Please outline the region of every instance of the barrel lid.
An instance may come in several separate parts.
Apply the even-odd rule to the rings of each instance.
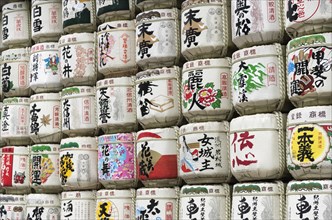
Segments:
[[[286,194],[288,195],[295,194],[300,194],[298,193],[304,194],[321,193],[332,194],[332,180],[305,180],[303,181],[290,181],[287,185],[287,190]]]
[[[279,44],[274,44],[272,45],[268,45],[256,46],[248,48],[241,49],[236,51],[232,54],[232,62],[233,64],[242,60],[247,59],[245,60],[250,59],[265,56],[263,57],[270,56],[275,56],[273,57],[281,56],[282,54],[281,45]]]
[[[50,3],[48,4],[56,3],[60,3],[63,1],[59,0],[32,0],[32,5],[39,4]]]
[[[55,194],[30,194],[26,196],[27,206],[34,206],[38,205],[45,206],[61,206],[60,202],[59,195]]]
[[[134,132],[132,133],[121,133],[113,134],[103,135],[98,137],[98,144],[103,144],[120,143],[129,143],[127,142],[133,143],[135,140],[135,134]]]
[[[144,130],[137,132],[137,142],[147,141],[162,140],[177,140],[177,127],[173,127],[175,128],[160,128],[154,129]]]
[[[4,194],[0,194],[0,204],[14,204],[12,203],[19,204],[24,204],[26,203],[26,199],[25,195],[18,195]]]
[[[225,121],[221,122],[211,122],[195,123],[191,123],[180,127],[180,131],[179,133],[180,135],[184,135],[192,133],[196,133],[215,132],[229,132],[229,122]]]
[[[29,153],[29,149],[25,146],[6,146],[1,148],[2,152],[2,154],[11,154],[24,155],[28,155]]]
[[[75,149],[93,149],[91,150],[97,149],[97,138],[95,137],[72,137],[70,138],[66,138],[61,140],[60,151],[64,150]]]
[[[332,106],[313,106],[309,107],[297,108],[290,111],[287,118],[287,125],[293,125],[307,123],[328,122],[332,123]]]
[[[5,14],[12,12],[13,12],[21,10],[26,10],[28,13],[29,6],[28,2],[20,1],[21,2],[16,2],[10,3],[3,5],[2,9],[2,13]]]
[[[95,94],[95,88],[90,86],[78,86],[76,87],[69,87],[62,89],[61,94],[61,99],[73,97],[82,96],[94,96]]]
[[[136,74],[136,84],[141,81],[149,80],[154,79],[154,80],[171,78],[175,78],[179,75],[178,74],[180,71],[179,67],[174,66],[169,68],[167,67],[152,69],[147,69],[149,70],[142,71]]]
[[[114,199],[123,198],[131,198],[135,197],[135,191],[134,189],[118,190],[108,190],[104,189],[106,190],[101,190],[97,191],[97,199],[103,199],[116,198]]]
[[[59,153],[60,145],[58,144],[36,144],[31,146],[30,145],[30,150],[31,154],[37,154],[44,153],[42,154],[49,153]]]
[[[323,45],[330,45],[331,47],[332,41],[332,34],[330,33],[320,33],[322,34],[318,34],[308,35],[296,38],[289,41],[287,45],[287,49],[288,53],[299,49],[303,47],[309,47],[313,46],[315,47]]]
[[[190,196],[209,196],[207,195],[216,196],[222,196],[229,195],[229,191],[227,194],[227,192],[224,185],[186,185],[181,188],[181,197]]]
[[[179,19],[179,14],[178,9],[174,8],[172,9],[157,9],[146,11],[139,13],[136,17],[136,26],[144,22],[150,22],[167,19],[168,20],[172,20]]]
[[[59,47],[63,46],[67,44],[74,44],[81,43],[85,42],[94,43],[94,33],[72,33],[74,34],[69,34],[61,36],[59,40]]]
[[[284,189],[283,184],[280,180],[276,182],[258,182],[242,183],[238,183],[233,186],[233,195],[246,195],[259,194],[263,195],[270,194],[284,194]]]
[[[30,99],[31,98],[19,97],[13,97],[11,98],[6,98],[3,100],[3,104],[6,105],[17,105],[15,104],[24,105],[28,105],[29,107]]]
[[[183,11],[189,8],[196,6],[200,6],[205,4],[218,5],[222,5],[226,3],[227,5],[227,1],[219,0],[185,0],[181,5],[181,7],[182,11]]]
[[[170,198],[177,199],[178,197],[178,189],[176,188],[139,188],[141,189],[137,189],[136,197],[137,199],[141,199],[148,198],[146,199],[153,198]]]
[[[107,31],[109,32],[117,30],[130,30],[135,31],[135,24],[134,20],[118,20],[120,21],[116,21],[106,22],[98,26],[98,32],[103,32]]]
[[[230,123],[230,132],[247,131],[249,131],[257,129],[274,129],[274,130],[279,128],[278,124],[277,115],[275,114],[256,114],[254,115],[250,115],[238,117],[233,119]]]
[[[38,93],[40,94],[31,95],[30,98],[30,102],[45,101],[60,101],[60,93]]]
[[[1,53],[1,60],[2,62],[7,61],[25,61],[29,62],[30,56],[30,48],[28,47],[24,48],[18,48],[10,49],[6,50]]]
[[[69,191],[65,192],[62,192],[61,195],[61,199],[63,200],[80,199],[89,199],[94,200],[96,197],[96,191]]]
[[[216,59],[203,59],[191,61],[186,62],[183,66],[183,73],[189,71],[196,69],[209,68],[231,68],[231,59],[229,58],[220,58]]]
[[[56,42],[50,42],[46,43],[42,43],[34,44],[31,48],[31,53],[47,51],[57,51],[58,53],[58,43]]]
[[[109,78],[97,81],[97,84],[96,82],[97,87],[96,88],[98,89],[106,87],[123,87],[121,86],[133,87],[134,85],[134,83],[132,77],[120,77],[118,78]]]

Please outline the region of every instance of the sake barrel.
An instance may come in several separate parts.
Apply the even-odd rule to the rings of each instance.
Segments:
[[[275,111],[281,111],[284,107],[287,96],[286,93],[286,84],[285,65],[284,61],[285,57],[285,52],[280,44],[273,44],[242,49],[233,53],[232,64],[232,91],[233,99],[232,99],[234,107],[240,115],[245,115],[259,113],[267,113]]]
[[[7,144],[12,145],[27,145],[31,143],[29,135],[29,104],[30,98],[14,97],[12,98],[7,98],[3,100],[2,116],[1,121],[1,137]]]
[[[314,219],[329,220],[331,216],[332,196],[332,180],[306,180],[304,181],[292,181],[288,183],[287,187],[286,198],[287,202],[286,211],[286,220]]]
[[[63,30],[68,33],[83,32],[93,32],[96,28],[95,1],[93,0],[62,0],[62,22]]]
[[[179,188],[141,188],[137,189],[136,200],[136,219],[144,219],[144,218],[153,220],[164,219],[178,219],[178,208],[179,192]]]
[[[61,95],[61,109],[62,113],[61,117],[62,123],[62,132],[67,135],[71,136],[84,135],[94,135],[96,131],[95,91],[94,87],[84,86],[79,86],[77,87],[68,87],[62,90]]]
[[[181,188],[180,196],[179,209],[179,219],[183,220],[194,219],[219,220],[223,220],[230,219],[230,210],[231,204],[230,187],[226,183],[221,185],[186,185]]]
[[[239,181],[268,180],[269,179],[279,179],[284,176],[286,170],[285,145],[285,119],[280,112],[274,112],[276,113],[250,115],[234,118],[230,123],[230,149],[231,171],[235,178]]]
[[[2,10],[2,41],[5,46],[14,47],[22,47],[29,46],[31,43],[30,20],[30,14],[29,10],[30,6],[30,3],[26,1],[16,2],[10,3],[3,5]]]
[[[26,219],[33,219],[37,217],[37,218],[49,220],[58,219],[60,219],[60,215],[61,209],[60,199],[58,194],[30,194],[26,196],[26,199],[27,215]]]
[[[104,135],[98,137],[98,178],[100,183],[106,188],[123,188],[136,187],[137,183],[136,157],[135,144],[135,133],[116,133],[118,134]]]
[[[229,48],[234,47],[232,43],[231,36],[230,9],[230,1],[214,0],[187,0],[182,3],[181,20],[181,51],[183,56],[189,61],[196,59],[225,57]]]
[[[182,111],[185,118],[191,123],[196,122],[217,121],[228,120],[231,118],[233,111],[231,90],[230,85],[231,79],[231,62],[229,58],[222,59],[207,59],[192,61],[185,63],[183,67],[181,92],[182,98]]]
[[[61,219],[75,220],[80,219],[94,219],[95,215],[96,197],[96,192],[94,191],[72,191],[70,192],[62,192],[61,197]]]
[[[32,39],[36,42],[58,41],[59,38],[63,32],[62,21],[62,7],[61,0],[53,0],[49,1],[41,0],[33,0],[31,10],[31,27]]]
[[[285,22],[285,29],[292,38],[310,34],[332,31],[332,27],[331,25],[332,19],[331,15],[332,11],[332,1],[312,1],[308,0],[300,1],[289,1],[283,0],[284,4],[283,11]]]
[[[179,184],[177,159],[178,157],[178,147],[177,143],[178,135],[178,127],[173,127],[171,128],[163,128],[139,131],[137,134],[136,151],[137,159],[136,157],[137,165],[138,179],[141,180],[146,187],[155,186],[161,187],[164,186],[174,186]]]
[[[60,176],[61,184],[64,190],[89,189],[95,189],[99,186],[98,181],[98,177],[97,173],[98,167],[97,163],[98,159],[97,150],[97,141],[95,137],[75,137],[73,138],[66,138],[61,140],[60,153],[59,157],[60,161]]]
[[[2,159],[1,170],[2,168],[1,177],[1,186],[5,189],[7,194],[22,194],[30,192],[29,183],[30,176],[29,173],[29,152],[27,147],[23,146],[6,146],[1,148],[2,154]]]
[[[276,0],[271,0],[261,1],[255,0],[253,1],[247,1],[243,2],[237,1],[231,1],[231,12],[232,34],[232,40],[238,48],[242,48],[265,44],[274,43],[282,43],[284,38],[284,29],[285,27],[283,19],[283,2]]]
[[[136,93],[137,119],[143,128],[158,128],[172,126],[179,124],[182,120],[180,94],[179,88],[180,82],[180,69],[175,66],[171,68],[166,68],[152,69],[140,72],[136,76]]]
[[[135,4],[140,10],[145,11],[153,9],[163,9],[167,8],[180,7],[180,5],[181,1],[175,0],[135,0]]]
[[[284,184],[280,180],[275,182],[261,182],[239,183],[235,184],[233,188],[232,203],[232,220],[241,219],[251,219],[264,220],[268,219],[275,220],[285,219],[284,213],[285,205],[285,188]]]
[[[287,125],[287,167],[292,176],[297,180],[308,179],[332,179],[332,110],[332,106],[313,106],[311,107],[297,108],[289,112],[288,116]]]
[[[122,132],[130,132],[136,130],[137,126],[135,97],[134,80],[130,77],[121,77],[117,78],[110,78],[98,81],[96,89],[97,122],[98,128],[100,128],[107,134],[111,133]]]
[[[148,69],[162,67],[170,67],[174,65],[179,65],[180,57],[180,39],[179,26],[180,28],[179,19],[180,21],[178,9],[172,8],[174,9],[164,9],[152,10],[140,13],[136,17],[136,63],[143,69]]]
[[[30,187],[34,189],[37,193],[58,193],[62,191],[62,188],[60,183],[59,166],[59,152],[60,144],[36,144],[29,147],[30,153]]]
[[[189,184],[218,183],[230,181],[232,175],[231,175],[229,155],[229,123],[225,121],[223,122],[194,123],[181,126],[179,133],[179,142],[180,146],[178,166],[179,176]]]
[[[96,60],[95,47],[95,34],[91,33],[76,33],[62,36],[59,40],[59,48],[61,71],[62,73],[61,78],[61,82],[65,87],[82,85],[89,86],[94,86],[96,82],[97,78]]]
[[[135,17],[135,7],[134,0],[126,0],[116,1],[110,0],[106,0],[104,1],[96,1],[96,14],[98,18],[104,22],[107,21],[134,19]]]
[[[62,137],[61,129],[60,122],[61,124],[60,116],[61,112],[60,111],[60,93],[41,93],[39,94],[35,94],[30,97],[30,137],[34,143],[59,143]]]
[[[98,72],[102,73],[105,77],[112,77],[129,76],[134,75],[137,71],[136,59],[135,52],[136,49],[135,44],[135,25],[133,20],[123,20],[121,21],[117,21],[107,22],[99,25],[97,34],[98,38],[97,53],[98,51]]]
[[[118,220],[130,220],[135,218],[135,189],[127,189],[125,190],[99,190],[97,193],[96,212],[95,210],[97,220],[101,220],[101,219],[109,217],[113,217]]]
[[[2,52],[1,68],[2,76],[2,89],[3,95],[7,97],[20,96],[30,96],[29,81],[29,72],[28,74],[29,58],[30,48],[18,48],[16,49],[9,49]]]
[[[20,195],[0,194],[0,206],[1,210],[0,214],[0,218],[5,220],[10,219],[17,220],[21,220],[25,219],[26,215],[26,200],[25,195]]]
[[[288,54],[287,62],[288,72],[287,77],[288,96],[291,102],[297,107],[301,107],[317,105],[332,105],[332,98],[331,94],[332,90],[332,71],[331,67],[332,57],[332,33],[324,33],[322,34],[317,34],[300,37],[292,40],[287,44]]]
[[[63,87],[61,83],[61,74],[58,47],[58,43],[42,43],[36,44],[31,47],[30,60],[29,67],[30,83],[30,87],[33,91],[37,93],[48,92],[56,92],[60,91]]]

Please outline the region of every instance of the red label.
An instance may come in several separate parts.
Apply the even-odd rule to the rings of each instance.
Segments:
[[[172,220],[173,218],[173,203],[169,202],[167,202],[166,204],[165,211],[166,209],[165,216],[165,220]]]
[[[8,153],[12,153],[14,152],[14,148],[3,148],[2,151],[2,158],[1,171],[2,169],[1,178],[1,185],[4,187],[8,186],[12,186],[12,181],[13,163],[13,154],[6,154]]]
[[[84,98],[83,101],[83,123],[85,124],[89,124],[91,123],[91,119],[90,110],[91,109],[90,104],[90,99],[88,98]]]
[[[59,112],[59,106],[57,105],[58,106],[54,106],[53,109],[53,120],[54,118],[53,123],[53,128],[59,128],[59,123],[60,119],[59,118],[60,113]]]
[[[19,87],[26,87],[27,85],[27,65],[23,64],[19,64],[21,65],[18,65],[19,71]]]
[[[268,0],[267,6],[268,14],[268,20],[270,23],[274,23],[276,20],[276,4],[275,0]]]

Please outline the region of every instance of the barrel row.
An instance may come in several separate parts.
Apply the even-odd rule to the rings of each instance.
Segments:
[[[181,127],[174,127],[142,130],[136,133],[120,133],[95,137],[73,137],[61,139],[60,144],[38,144],[30,146],[6,146],[2,148],[2,162],[1,185],[9,192],[30,191],[30,187],[37,191],[48,192],[65,190],[98,189],[100,183],[107,188],[124,188],[137,187],[142,182],[146,187],[177,186],[181,185],[183,179],[187,184],[220,183],[231,182],[233,175],[237,181],[282,180],[292,177],[298,180],[311,179],[332,179],[331,150],[331,120],[332,106],[316,106],[293,110],[289,113],[286,127],[286,116],[279,112],[238,117],[229,122],[213,122],[188,124]]]
[[[212,220],[251,218],[268,219],[296,219],[305,217],[309,219],[329,219],[332,196],[332,180],[310,180],[308,181],[291,181],[286,185],[279,181],[273,182],[261,182],[239,183],[231,186],[227,184],[217,185],[195,185],[172,188],[147,188],[119,190],[82,191],[64,192],[60,194],[0,195],[3,216],[8,218],[23,219],[38,215],[43,219],[67,219],[71,220],[82,219],[102,219],[112,217],[119,219],[166,219],[181,220],[202,218]]]

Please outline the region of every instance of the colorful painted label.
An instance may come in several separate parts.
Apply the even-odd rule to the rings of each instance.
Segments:
[[[8,148],[2,148],[2,159],[1,170],[2,168],[1,177],[1,183],[2,187],[12,187],[25,188],[29,188],[29,159],[27,153],[26,155],[22,154],[15,154],[14,156],[15,149],[14,147],[10,147]]]
[[[211,75],[208,77],[204,76],[207,74],[204,74],[206,70],[200,69],[189,71],[183,74],[182,92],[182,99],[183,97],[182,104],[183,110],[186,112],[192,111],[215,110],[222,108],[222,101],[223,95],[221,89],[220,77],[220,73]]]
[[[131,203],[131,199],[122,199],[121,201],[118,199],[114,200],[110,199],[112,200],[100,200],[97,202],[96,213],[96,220],[112,219],[113,220],[130,220],[133,218],[132,214],[133,204]]]
[[[290,99],[297,96],[302,97],[307,94],[323,92],[331,91],[331,73],[332,51],[332,47],[326,46],[311,46],[293,51],[288,54],[288,84],[289,92],[288,92]],[[315,36],[311,37],[314,41]]]
[[[109,143],[101,143],[102,136],[99,138],[98,155],[98,174],[99,180],[106,181],[111,181],[130,180],[135,179],[135,161],[134,163],[135,155],[135,149],[134,140],[132,135],[125,134],[109,135]]]
[[[128,22],[122,22],[112,22],[106,23],[98,28],[99,33],[98,34],[98,71],[104,74],[110,74],[110,72],[124,71],[126,70],[130,71],[136,69],[135,48],[135,35],[134,24],[132,21]],[[117,29],[123,29],[121,30],[115,30]]]
[[[91,0],[62,0],[62,14],[63,26],[64,28],[70,26],[80,24],[89,24],[94,22],[94,19],[92,11],[94,10],[93,8],[93,4]]]
[[[199,177],[204,178],[204,177],[219,178],[222,176],[226,179],[231,175],[226,171],[229,169],[227,157],[223,158],[223,155],[228,155],[228,148],[227,143],[222,141],[227,139],[226,133],[214,133],[208,132],[196,133],[191,134],[187,134],[180,136],[179,141],[181,146],[180,153],[180,174],[182,178]]]
[[[175,139],[173,140],[168,139],[164,140],[163,139],[162,135],[152,132],[145,132],[143,131],[138,134],[136,147],[137,151],[137,168],[138,178],[141,180],[149,180],[168,179],[177,178],[177,143]]]
[[[40,186],[45,187],[49,187],[60,186],[59,171],[59,152],[57,147],[50,145],[36,145],[31,147],[32,152],[30,158],[30,169],[31,175],[30,184],[34,187],[38,187]]]

